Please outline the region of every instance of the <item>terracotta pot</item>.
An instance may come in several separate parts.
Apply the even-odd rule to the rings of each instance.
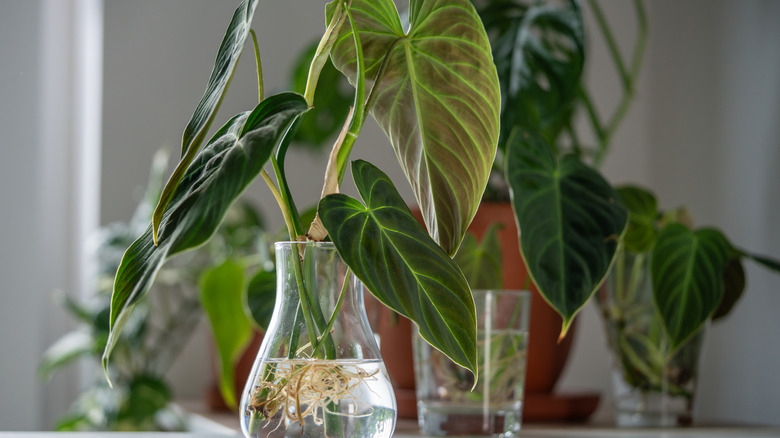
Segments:
[[[532,299],[525,393],[551,393],[564,368],[576,329],[576,320],[572,325],[567,336],[558,344],[558,339],[562,324],[562,319],[546,302],[538,292],[529,277],[519,249],[518,232],[513,212],[510,203],[495,203],[483,202],[480,207],[470,226],[469,230],[480,239],[490,226],[495,223],[499,223],[503,226],[498,230],[498,236],[502,246],[503,276],[504,289],[526,289],[532,291]]]

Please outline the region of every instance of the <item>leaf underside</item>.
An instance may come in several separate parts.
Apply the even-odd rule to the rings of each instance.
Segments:
[[[468,0],[411,0],[410,5],[410,28],[404,32],[399,15],[392,0],[353,0],[350,9],[359,32],[365,63],[366,88],[373,89],[373,104],[370,111],[389,139],[415,195],[430,233],[448,254],[454,255],[478,207],[487,182],[495,155],[499,131],[500,89],[488,39],[478,15]],[[335,66],[347,76],[352,84],[356,83],[355,49],[350,27],[344,26],[331,54]],[[330,3],[327,10],[328,17],[332,16],[335,3]],[[375,80],[384,63],[384,70],[379,81]]]

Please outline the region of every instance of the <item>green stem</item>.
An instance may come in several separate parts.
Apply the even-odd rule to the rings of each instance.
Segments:
[[[341,307],[345,296],[348,285],[349,277],[351,273],[351,268],[347,268],[339,297],[321,337],[317,339],[313,346],[313,351],[315,356],[324,339],[329,336]]]
[[[286,182],[286,178],[284,170],[279,164],[281,158],[282,162],[285,157],[275,157],[269,157],[279,185],[278,191],[283,202],[284,207],[282,207],[283,215],[285,210],[288,216],[285,220],[289,219],[288,230],[293,229],[290,233],[290,240],[295,241],[304,234],[300,222],[299,216],[293,200]],[[281,144],[280,150],[287,150]],[[298,123],[299,119],[293,123]],[[287,136],[282,141],[286,141]],[[295,129],[294,126],[290,128]]]
[[[254,50],[255,54],[256,66],[258,85],[258,102],[262,102],[264,95],[263,73],[262,69],[262,65],[259,51],[259,47],[257,37],[254,29],[250,29],[250,33],[253,41]]]
[[[624,89],[629,89],[632,87],[630,75],[620,54],[618,46],[601,8],[597,0],[589,0],[588,3],[592,10],[600,30],[607,44],[607,46],[623,83]]]
[[[581,86],[578,89],[578,95],[586,110],[587,116],[596,138],[597,145],[593,160],[594,166],[598,168],[600,165],[606,150],[606,135],[603,128],[601,118],[588,92]]]
[[[264,181],[266,182],[281,210],[285,224],[288,230],[291,240],[295,240],[297,235],[290,211],[287,207],[287,205],[284,201],[284,199],[268,173],[264,170],[262,170],[261,175]]]
[[[309,302],[310,296],[306,291],[306,287],[304,282],[301,262],[297,245],[294,245],[295,249],[293,264],[294,273],[298,287],[299,300],[307,329],[310,342],[312,342],[318,338],[317,332],[312,311],[312,303]]]

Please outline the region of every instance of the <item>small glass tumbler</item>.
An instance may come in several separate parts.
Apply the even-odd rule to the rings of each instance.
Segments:
[[[479,378],[475,387],[472,373],[455,364],[439,351],[433,348],[415,332],[413,341],[419,426],[423,435],[432,436],[492,436],[505,438],[516,437],[521,427],[522,406],[528,336],[529,313],[531,297],[528,291],[502,290],[475,290],[473,293],[477,312],[478,336],[478,364]]]

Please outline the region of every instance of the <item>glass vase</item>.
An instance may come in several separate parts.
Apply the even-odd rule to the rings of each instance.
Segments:
[[[415,332],[413,340],[414,358],[418,407],[418,420],[422,435],[428,436],[490,436],[508,438],[517,436],[521,427],[522,406],[527,348],[529,315],[531,295],[525,291],[497,290],[474,290],[478,329],[478,362],[479,380],[474,388],[474,377],[470,372],[454,363],[439,351],[433,348]]]
[[[342,260],[332,243],[300,242],[277,242],[275,246],[277,283],[276,301],[273,315],[242,395],[240,413],[242,431],[246,437],[391,437],[396,423],[396,403],[391,384],[374,337],[368,325],[363,302],[363,286]]]
[[[670,427],[691,425],[699,357],[704,334],[704,329],[674,352],[670,351],[669,344],[654,305],[649,266],[649,253],[634,253],[623,250],[618,253],[615,264],[605,285],[599,293],[598,301],[602,314],[612,360],[612,384],[616,425],[620,427]]]

